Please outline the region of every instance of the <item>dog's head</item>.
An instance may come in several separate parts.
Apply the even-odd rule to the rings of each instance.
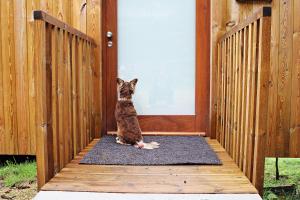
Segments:
[[[119,78],[117,78],[117,82],[118,92],[119,97],[122,98],[131,99],[133,94],[134,94],[136,83],[137,85],[138,79],[134,79],[128,82],[125,81]]]

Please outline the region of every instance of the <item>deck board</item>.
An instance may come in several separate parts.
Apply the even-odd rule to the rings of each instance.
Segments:
[[[216,140],[207,139],[208,142],[223,162],[223,166],[194,165],[176,166],[122,166],[116,165],[112,166],[106,165],[83,165],[78,163],[82,158],[99,140],[96,139],[85,149],[81,152],[64,168],[41,189],[45,191],[101,192],[108,193],[155,193],[160,194],[164,193],[175,194],[256,194],[257,191],[236,165],[231,158]]]

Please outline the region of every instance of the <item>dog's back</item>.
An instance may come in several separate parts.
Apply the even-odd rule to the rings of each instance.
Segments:
[[[115,113],[115,117],[117,122],[118,130],[118,136],[122,142],[129,144],[135,145],[138,142],[142,140],[142,136],[141,131],[137,117],[137,114],[132,102],[133,101],[127,100],[129,101],[118,101],[116,105]]]

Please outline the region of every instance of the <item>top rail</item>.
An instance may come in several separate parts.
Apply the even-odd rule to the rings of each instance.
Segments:
[[[242,22],[232,28],[229,32],[225,33],[221,38],[220,36],[219,42],[221,42],[230,36],[246,27],[247,26],[251,23],[252,23],[258,20],[259,18],[264,17],[271,16],[271,7],[267,6],[265,6],[260,8],[256,11],[248,18]]]
[[[87,41],[92,43],[92,45],[97,46],[95,40],[84,33],[74,28],[68,24],[52,16],[41,10],[34,10],[33,13],[34,20],[42,20],[48,23],[58,27],[75,35]]]

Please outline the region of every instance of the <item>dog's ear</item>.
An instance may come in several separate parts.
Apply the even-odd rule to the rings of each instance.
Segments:
[[[136,83],[137,85],[138,79],[134,79],[130,81],[130,84],[133,86],[131,87],[135,87]]]
[[[122,85],[124,82],[125,81],[119,78],[117,78],[117,83],[118,85]]]

